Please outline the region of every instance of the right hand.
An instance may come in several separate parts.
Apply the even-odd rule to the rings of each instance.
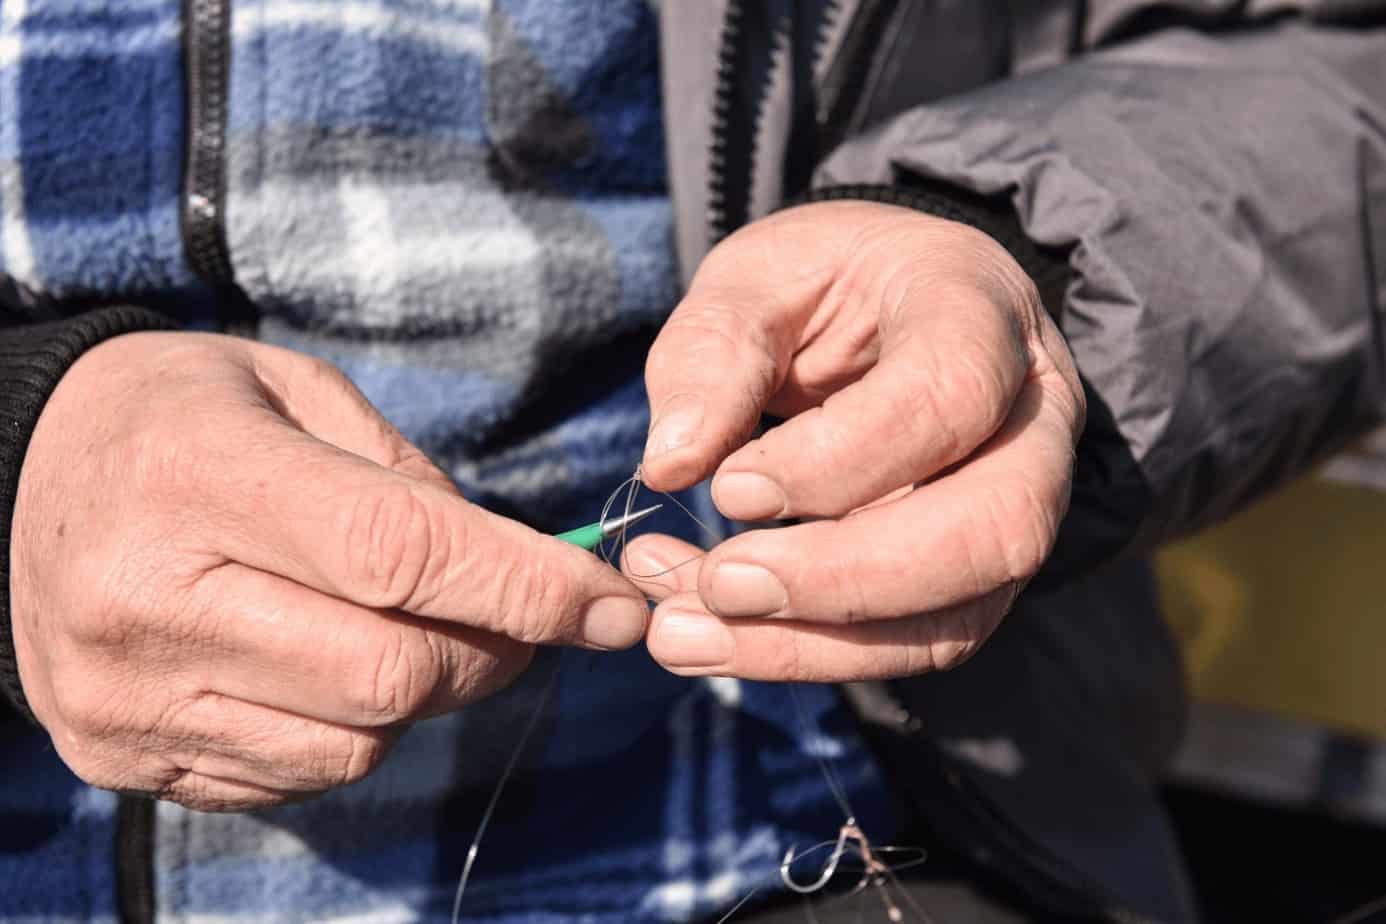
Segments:
[[[151,793],[205,811],[274,805],[358,780],[377,766],[406,723],[457,708],[504,687],[526,667],[536,643],[574,644],[603,649],[625,648],[642,639],[649,611],[641,592],[598,558],[465,502],[439,470],[387,423],[337,369],[306,355],[220,336],[183,333],[140,333],[118,337],[88,351],[67,371],[43,411],[22,466],[11,537],[11,609],[20,678],[31,708],[74,773],[102,788]]]

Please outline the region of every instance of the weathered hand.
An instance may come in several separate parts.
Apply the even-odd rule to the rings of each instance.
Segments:
[[[834,202],[795,207],[747,227],[711,252],[650,353],[645,374],[654,418],[643,467],[644,479],[655,490],[681,489],[714,473],[713,498],[725,515],[744,520],[810,518],[797,526],[749,531],[716,547],[703,560],[643,586],[661,599],[647,642],[655,658],[678,673],[729,675],[755,679],[841,681],[904,675],[956,665],[987,638],[1045,559],[1067,507],[1074,452],[1085,414],[1084,397],[1070,354],[1026,274],[994,240],[968,227],[901,208],[861,202]],[[697,551],[668,537],[650,536],[631,544],[627,570],[639,576],[685,561]],[[763,410],[788,420],[748,443]]]
[[[534,642],[624,648],[643,638],[649,609],[637,589],[593,556],[466,503],[437,469],[385,422],[336,368],[301,354],[212,335],[148,333],[115,338],[84,355],[66,374],[42,413],[22,467],[11,544],[13,625],[21,679],[28,700],[70,768],[96,786],[150,792],[200,809],[233,809],[278,803],[359,779],[378,764],[406,722],[459,707],[505,686],[528,664]]]

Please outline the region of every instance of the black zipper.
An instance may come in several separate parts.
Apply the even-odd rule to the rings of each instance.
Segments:
[[[181,222],[185,256],[193,273],[210,288],[222,330],[249,334],[256,316],[252,305],[236,285],[227,247],[224,219],[226,187],[224,158],[230,49],[230,0],[183,0],[183,43],[185,72],[186,144],[181,209]],[[150,924],[154,921],[155,889],[153,864],[155,807],[151,800],[123,794],[118,799],[114,844],[116,908],[120,924]]]
[[[153,844],[155,817],[155,802],[150,798],[121,794],[118,798],[114,849],[116,868],[115,888],[118,919],[122,924],[153,924],[155,908]]]
[[[817,90],[814,71],[827,37],[828,28],[840,12],[840,0],[822,0],[821,8],[813,9],[806,3],[793,3],[788,15],[789,25],[788,29],[790,72],[790,119],[783,160],[781,199],[786,200],[807,190],[821,154],[819,126],[817,122]]]
[[[719,46],[710,140],[707,226],[711,245],[748,222],[753,178],[757,157],[756,138],[775,63],[781,54],[790,54],[791,119],[784,157],[782,197],[787,200],[807,190],[813,169],[826,150],[823,117],[834,113],[841,94],[833,91],[829,99],[822,99],[813,77],[828,35],[841,13],[842,0],[728,0]],[[855,74],[870,48],[861,36],[861,16],[856,14],[847,26],[847,37],[857,36],[850,49],[848,70]],[[824,85],[829,92],[840,87],[844,56],[839,52],[830,74],[839,74],[838,81]],[[868,25],[880,22],[875,3],[866,4],[872,12]]]
[[[746,221],[749,198],[750,170],[754,160],[755,125],[766,88],[767,67],[759,80],[749,81],[752,27],[758,25],[763,29],[764,6],[754,0],[728,0],[720,41],[710,137],[708,204],[709,243],[714,244]]]
[[[185,57],[187,142],[181,215],[185,254],[192,272],[212,290],[221,327],[237,333],[248,333],[256,318],[253,306],[236,284],[226,239],[225,222],[226,177],[225,152],[230,55],[230,0],[184,0],[184,53]]]

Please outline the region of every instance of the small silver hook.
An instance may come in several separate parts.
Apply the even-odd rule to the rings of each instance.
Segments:
[[[836,873],[847,847],[847,840],[862,837],[853,817],[848,819],[841,828],[830,855],[817,879],[807,884],[796,881],[792,873],[792,865],[798,856],[795,845],[791,844],[787,851],[780,867],[780,876],[783,883],[790,890],[800,894],[811,894],[824,888]]]

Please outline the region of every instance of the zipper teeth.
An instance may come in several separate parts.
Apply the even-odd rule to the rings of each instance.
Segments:
[[[229,9],[226,0],[187,0],[185,7],[188,96],[188,148],[183,207],[185,250],[193,273],[217,288],[234,282],[224,234],[224,151],[229,55]]]
[[[720,37],[710,136],[707,220],[710,244],[715,244],[747,220],[751,186],[757,155],[756,138],[773,73],[782,55],[792,53],[796,11],[793,6],[782,8],[769,28],[772,42],[764,73],[759,75],[753,96],[739,91],[738,81],[753,62],[741,58],[746,53],[747,4],[757,0],[729,0]],[[809,51],[808,74],[810,81],[831,34],[831,29],[842,10],[841,0],[826,0],[815,14],[818,20]],[[762,14],[770,15],[767,4]],[[791,0],[794,4],[807,0]]]
[[[737,67],[737,53],[744,21],[744,0],[729,0],[723,26],[719,49],[711,131],[711,146],[709,162],[709,192],[707,217],[711,243],[715,243],[729,233],[729,191],[727,187],[728,159],[728,141]]]
[[[782,160],[782,201],[799,195],[811,186],[813,172],[817,168],[822,152],[822,134],[818,116],[818,67],[835,25],[842,15],[841,0],[819,0],[814,9],[808,10],[801,4],[792,4],[786,16],[781,53],[786,56],[789,64],[790,124]]]
[[[833,29],[843,13],[842,0],[826,0],[816,33],[815,39],[809,62],[810,73],[816,75],[817,68],[829,41]]]

